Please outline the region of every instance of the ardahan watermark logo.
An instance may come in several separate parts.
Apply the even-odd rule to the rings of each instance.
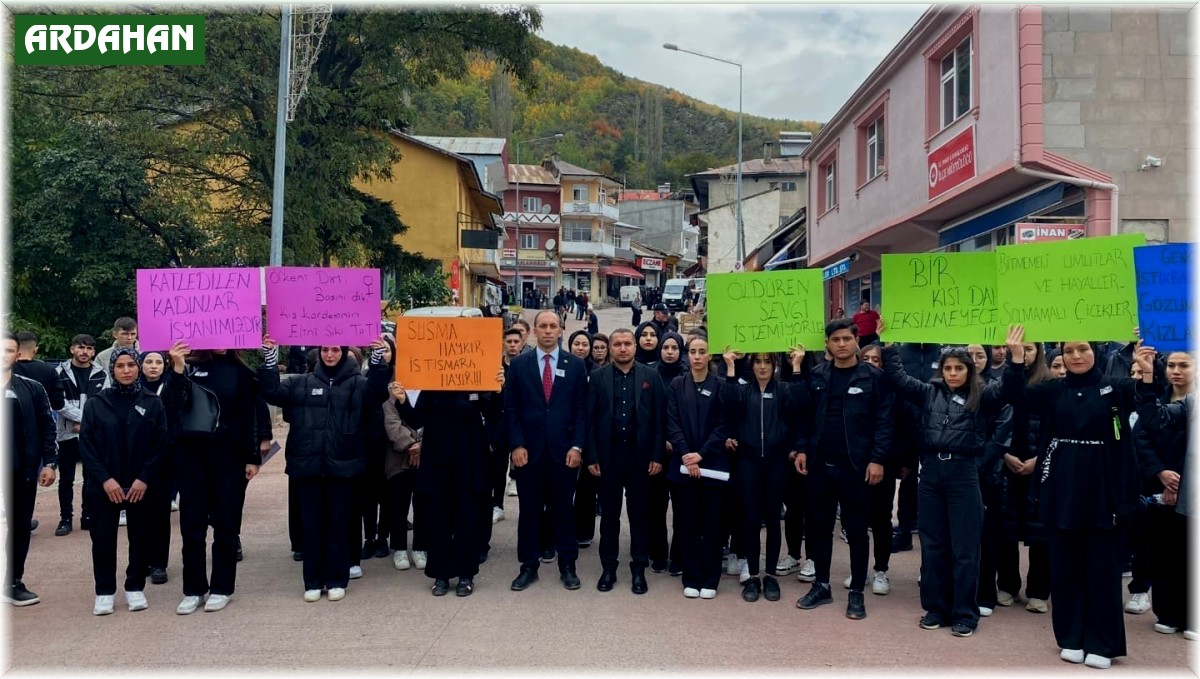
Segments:
[[[196,15],[15,15],[14,64],[19,65],[203,65],[205,61],[205,17]]]

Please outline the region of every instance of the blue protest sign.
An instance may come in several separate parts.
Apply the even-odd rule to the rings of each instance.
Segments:
[[[1190,324],[1190,264],[1193,248],[1191,243],[1175,243],[1171,244],[1135,247],[1134,252],[1138,305],[1139,332],[1147,345],[1154,346],[1159,352],[1192,350],[1193,346]]]

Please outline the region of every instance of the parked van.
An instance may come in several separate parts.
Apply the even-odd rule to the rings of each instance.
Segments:
[[[671,311],[682,311],[686,309],[687,301],[691,286],[694,279],[685,279],[681,278],[667,281],[663,288],[662,297],[662,303],[666,305]]]
[[[620,306],[625,307],[632,307],[636,301],[642,300],[641,290],[642,286],[638,285],[627,285],[620,288]]]

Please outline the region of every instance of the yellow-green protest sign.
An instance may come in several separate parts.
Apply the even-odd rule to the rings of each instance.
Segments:
[[[997,283],[996,253],[992,252],[957,253],[884,254],[882,258],[882,317],[885,321],[883,339],[889,342],[905,342],[970,344],[995,344],[1002,341],[1004,336],[999,330],[996,287]]]
[[[825,320],[823,278],[820,268],[781,271],[708,275],[706,286],[709,343],[712,353],[720,353],[727,346],[740,352],[782,352],[800,344],[809,347],[823,346]]]
[[[997,263],[1000,322],[1004,325],[1023,324],[1027,341],[1132,341],[1134,327],[1138,325],[1136,280],[1133,247],[1144,245],[1144,235],[1139,233],[1115,236],[998,247]]]

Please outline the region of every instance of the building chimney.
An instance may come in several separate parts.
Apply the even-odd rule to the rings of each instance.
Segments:
[[[772,149],[774,142],[770,141],[764,142],[763,156],[763,160],[764,164],[768,164],[772,163]]]

